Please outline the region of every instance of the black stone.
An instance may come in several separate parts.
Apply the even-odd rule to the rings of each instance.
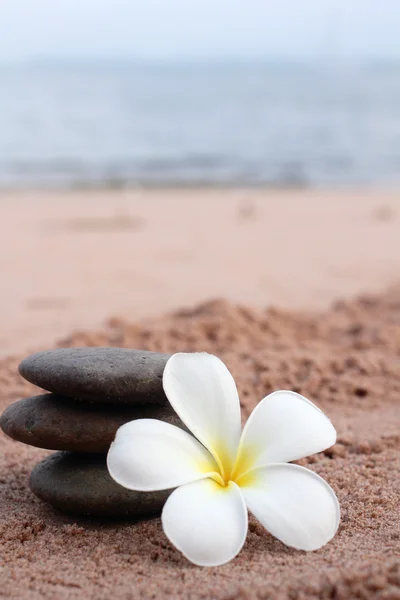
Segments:
[[[98,517],[138,519],[156,515],[159,515],[165,502],[172,490],[166,490],[158,492],[137,492],[125,489],[115,482],[108,473],[105,456],[62,452],[58,452],[46,458],[33,469],[30,479],[30,487],[32,491],[39,499],[68,514],[75,515]]]
[[[170,355],[139,350],[94,347],[96,348],[65,348],[35,353],[23,360],[19,366],[19,372],[28,381],[46,390],[59,395],[100,404],[116,404],[131,405],[139,403],[151,403],[166,404],[167,400],[162,387],[162,377],[165,365]]]
[[[141,405],[108,407],[103,405],[97,406],[72,400],[52,394],[46,394],[17,401],[5,410],[0,419],[0,426],[7,435],[16,440],[34,446],[54,450],[95,453],[106,453],[115,436],[117,429],[125,423],[138,418],[150,418],[162,420],[172,424],[184,427],[182,423],[170,405]]]

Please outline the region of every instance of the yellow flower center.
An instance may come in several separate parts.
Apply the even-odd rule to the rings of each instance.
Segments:
[[[212,476],[213,480],[223,487],[226,487],[232,481],[239,485],[247,485],[252,477],[249,473],[255,462],[255,453],[253,448],[247,447],[239,447],[235,461],[233,461],[230,453],[223,448],[215,449],[214,455],[219,468],[219,472],[215,472]]]

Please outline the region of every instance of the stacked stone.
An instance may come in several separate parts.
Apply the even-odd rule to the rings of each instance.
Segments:
[[[159,513],[170,492],[134,492],[120,486],[109,477],[106,465],[106,454],[118,428],[125,423],[138,418],[155,418],[179,426],[183,425],[167,401],[162,386],[162,374],[169,355],[136,350],[113,348],[68,348],[36,353],[23,360],[19,367],[20,374],[27,380],[50,393],[20,400],[8,407],[1,417],[0,424],[4,432],[14,439],[29,445],[59,451],[41,461],[33,470],[30,479],[31,490],[38,498],[67,513],[79,515],[128,518],[141,518]]]

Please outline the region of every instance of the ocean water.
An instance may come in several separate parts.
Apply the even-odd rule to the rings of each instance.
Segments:
[[[400,65],[351,66],[331,63],[317,66],[259,65],[136,66],[132,65],[40,65],[0,68],[0,187],[56,187],[198,185],[342,186],[353,185],[395,186],[400,183]]]

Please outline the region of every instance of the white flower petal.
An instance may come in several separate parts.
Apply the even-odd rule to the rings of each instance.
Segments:
[[[162,514],[162,524],[166,535],[174,546],[179,550],[193,563],[200,566],[216,566],[227,563],[239,553],[246,539],[248,523],[247,509],[241,491],[235,483],[231,482],[224,488],[210,478],[182,486],[173,492],[164,506]]]
[[[123,425],[118,430],[114,441],[110,447],[107,458],[107,464],[110,475],[117,483],[129,489],[141,491],[153,491],[171,488],[206,477],[218,470],[217,464],[211,454],[191,435],[179,428],[168,423],[153,419],[138,419]]]
[[[331,540],[337,531],[340,519],[340,509],[335,493],[323,479],[313,472],[297,465],[282,463],[260,468],[250,472],[238,481],[249,509],[270,533],[287,545],[300,550],[317,550]]]
[[[328,417],[316,406],[304,397],[292,391],[277,391],[264,398],[255,408],[249,418],[243,430],[238,452],[237,471],[242,473],[249,469],[263,466],[270,463],[283,462],[288,462],[317,453],[333,445],[336,441],[336,431]]]
[[[215,356],[205,353],[179,353],[172,356],[168,361],[165,368],[163,378],[163,387],[170,403],[181,419],[193,433],[210,451],[216,459],[225,475],[231,469],[236,454],[241,432],[240,405],[237,389],[232,376],[222,361]]]

